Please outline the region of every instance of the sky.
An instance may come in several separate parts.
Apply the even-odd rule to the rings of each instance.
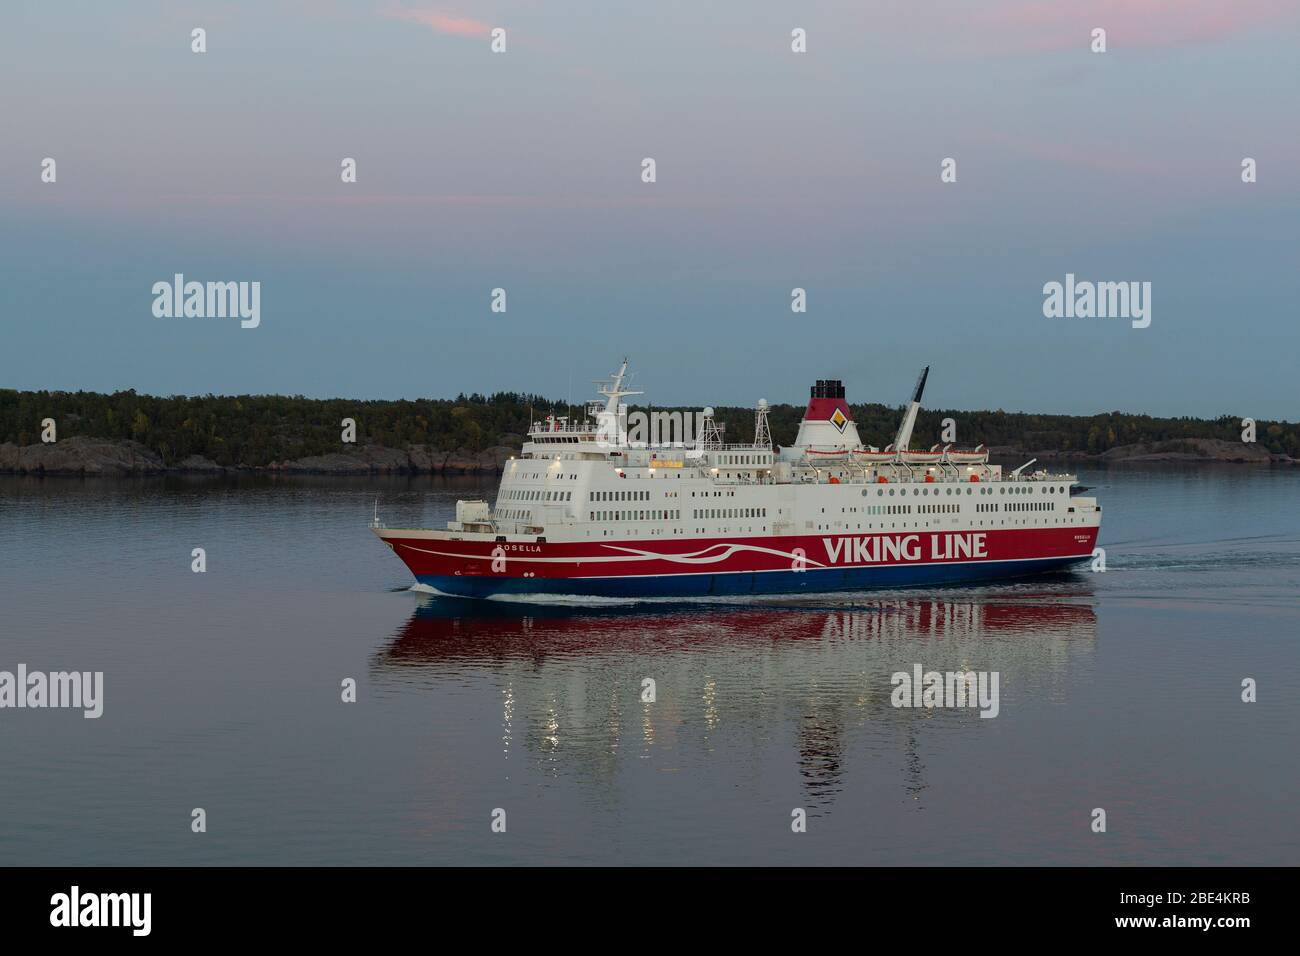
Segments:
[[[1300,5],[1291,0],[804,0],[417,2],[7,2],[0,11],[0,388],[406,398],[511,390],[584,400],[625,354],[654,404],[695,406],[804,401],[814,379],[842,378],[851,401],[902,404],[923,364],[932,366],[925,402],[933,407],[1300,419]],[[1151,282],[1151,325],[1138,330],[1125,318],[1046,318],[1043,286],[1070,273],[1079,280]],[[179,273],[194,281],[260,281],[260,321],[155,317],[152,286]],[[791,311],[792,289],[806,289],[807,312]],[[357,182],[341,181],[343,158],[356,159]],[[206,30],[206,53],[192,52],[192,29]],[[1256,160],[1257,182],[1241,182],[1245,157]],[[941,182],[943,159],[956,160],[956,182]],[[806,53],[791,51],[794,29],[806,30]],[[491,311],[494,288],[506,290],[506,312]],[[1106,29],[1106,53],[1091,51],[1096,27]],[[491,50],[493,28],[505,29],[505,53]],[[55,159],[56,181],[42,182],[44,158]],[[644,158],[655,159],[655,182],[642,181]]]

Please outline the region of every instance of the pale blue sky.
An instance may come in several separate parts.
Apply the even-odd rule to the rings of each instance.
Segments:
[[[655,403],[801,402],[814,378],[843,377],[852,401],[902,402],[921,364],[933,365],[927,403],[948,407],[1300,418],[1296,365],[1300,292],[1300,12],[1281,0],[1099,0],[1095,2],[654,2],[520,2],[8,3],[0,15],[0,387],[408,397],[513,389],[580,397],[627,352]],[[150,287],[179,271],[196,280],[261,280],[262,326],[244,331],[237,322],[154,319]],[[1041,286],[1070,272],[1082,279],[1152,281],[1153,324],[1141,331],[1120,320],[1046,320]],[[491,54],[486,29],[507,28],[508,53]],[[1092,26],[1108,28],[1109,53],[1088,52]],[[338,181],[343,156],[359,160],[358,184]],[[791,287],[808,289],[809,313],[790,313]],[[939,161],[957,158],[958,183],[939,183]],[[791,28],[808,30],[808,54],[789,52]],[[1243,156],[1259,161],[1259,183],[1240,183]],[[507,288],[509,312],[490,313],[489,291]],[[192,27],[208,29],[208,53],[190,53]],[[58,160],[58,183],[39,182],[44,156]],[[658,183],[640,182],[642,157],[657,159]]]

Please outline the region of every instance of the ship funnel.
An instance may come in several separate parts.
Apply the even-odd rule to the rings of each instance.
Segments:
[[[823,455],[835,452],[845,452],[862,447],[857,428],[845,398],[845,387],[840,379],[822,379],[811,387],[809,400],[794,445]]]

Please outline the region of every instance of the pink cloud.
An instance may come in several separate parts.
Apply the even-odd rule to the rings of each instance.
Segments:
[[[487,24],[468,18],[448,14],[437,11],[402,8],[384,10],[383,15],[391,18],[420,24],[442,34],[465,37],[486,37],[492,28]]]

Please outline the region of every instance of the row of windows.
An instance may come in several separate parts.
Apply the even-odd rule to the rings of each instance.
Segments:
[[[589,501],[615,501],[650,500],[650,494],[648,490],[622,490],[618,491],[594,491],[589,493]],[[669,493],[671,497],[676,493]]]
[[[771,465],[771,460],[768,456],[754,455],[721,455],[717,460],[720,465]]]
[[[589,512],[588,521],[633,521],[656,520],[678,520],[681,516],[680,511],[672,510],[640,510],[634,511],[626,510],[602,511]]]
[[[676,510],[623,511],[590,511],[588,521],[680,520],[681,512]],[[958,513],[958,505],[939,505],[887,505],[871,506],[864,509],[865,514],[897,515]],[[766,518],[767,508],[715,508],[711,509],[693,509],[692,519],[715,519]],[[1016,502],[1003,506],[991,503],[977,504],[976,511],[983,513],[1000,511],[1047,511],[1056,510],[1053,502]],[[505,517],[529,517],[529,512],[506,512]]]
[[[876,496],[883,496],[887,493],[890,497],[896,494],[902,497],[906,497],[907,489],[878,488]],[[931,495],[932,489],[926,488],[913,488],[911,493],[915,496]],[[948,487],[944,490],[949,495],[960,495],[964,489]],[[933,490],[933,495],[937,497],[940,493],[940,489],[936,486]],[[972,489],[967,486],[964,490],[967,495],[972,494]],[[869,495],[869,489],[862,489],[862,496]]]
[[[1028,486],[1015,486],[1009,487],[1003,486],[996,489],[997,493],[1006,495],[1032,494],[1034,489]],[[911,493],[915,496],[940,495],[940,488],[921,487],[912,489]],[[960,496],[963,492],[967,495],[973,494],[972,487],[968,486],[964,488],[945,487],[943,493],[950,496],[955,495]],[[908,489],[893,489],[877,488],[877,496],[883,496],[887,493],[890,497],[896,494],[905,497]],[[1041,493],[1048,494],[1065,493],[1066,486],[1044,486],[1039,489]],[[986,485],[978,488],[979,495],[994,495],[994,488]],[[869,489],[863,489],[861,493],[864,497],[869,494]]]
[[[993,503],[976,504],[976,511],[981,513],[996,512],[1000,510],[1011,511],[1051,511],[1056,510],[1057,504],[1053,502],[1012,502],[1004,505]]]
[[[511,477],[512,481],[547,480],[578,480],[578,474],[552,474],[548,471],[541,471],[539,472],[521,472],[517,474],[512,472]]]
[[[897,515],[913,513],[913,505],[877,505],[875,506],[867,506],[862,509],[863,514],[882,514]],[[849,509],[841,508],[841,513],[858,513],[858,508]],[[919,514],[926,506],[917,506]],[[827,509],[821,508],[820,513],[825,514]],[[952,506],[955,510],[956,506]]]
[[[731,508],[729,509],[696,509],[693,513],[693,518],[697,519],[704,518],[719,518],[723,519],[740,518],[766,517],[767,508]]]
[[[902,528],[930,528],[932,522],[922,522],[914,521],[910,523],[903,521],[880,522],[879,527],[883,530]],[[815,524],[816,531],[842,531],[851,530],[848,522]],[[1085,519],[1081,517],[1053,518],[1053,524],[1086,524]],[[1037,524],[1038,520],[1025,519],[1009,519],[1010,525],[1024,525]],[[858,521],[855,526],[856,530],[873,530],[878,526],[871,521],[865,525]],[[1009,523],[1007,518],[997,521],[990,519],[986,524],[991,527],[998,525],[1005,526]],[[971,526],[985,527],[985,521],[981,519]],[[807,529],[814,528],[814,522],[809,521],[804,523]],[[1041,519],[1045,525],[1047,519]],[[695,529],[702,532],[707,529]],[[942,525],[942,521],[935,524]]]
[[[534,501],[572,501],[572,491],[550,491],[526,489],[505,489],[502,494],[506,500]],[[589,501],[625,501],[636,500],[647,501],[651,498],[649,490],[620,490],[616,491],[594,491],[589,493]],[[956,513],[958,505],[921,505],[919,513]],[[997,488],[999,494],[1032,494],[1032,488],[1027,487]],[[939,488],[913,488],[913,495],[939,495]],[[1018,508],[1011,505],[1007,510],[1051,510],[1050,503],[1045,503],[1043,508]],[[889,496],[900,495],[906,497],[906,489],[889,488],[887,492]],[[991,486],[978,489],[981,495],[992,495],[994,490]],[[908,505],[906,511],[871,511],[868,513],[912,513]],[[944,493],[960,495],[963,489],[946,488]],[[996,506],[979,506],[977,510],[984,511],[997,510]],[[1043,493],[1054,493],[1057,489],[1053,486],[1041,489]],[[886,495],[886,490],[882,488],[876,490],[878,496]],[[677,492],[667,492],[666,497],[675,497]],[[714,491],[712,496],[721,496],[724,492]],[[702,497],[710,496],[710,492],[699,492]],[[965,494],[972,494],[972,488],[965,488]],[[735,492],[728,491],[726,496],[733,497]],[[763,511],[763,509],[747,509],[753,511]],[[868,490],[864,489],[862,493],[867,494]]]
[[[509,489],[503,492],[503,497],[507,500],[546,501],[569,501],[572,497],[572,491],[549,491],[522,489]]]

